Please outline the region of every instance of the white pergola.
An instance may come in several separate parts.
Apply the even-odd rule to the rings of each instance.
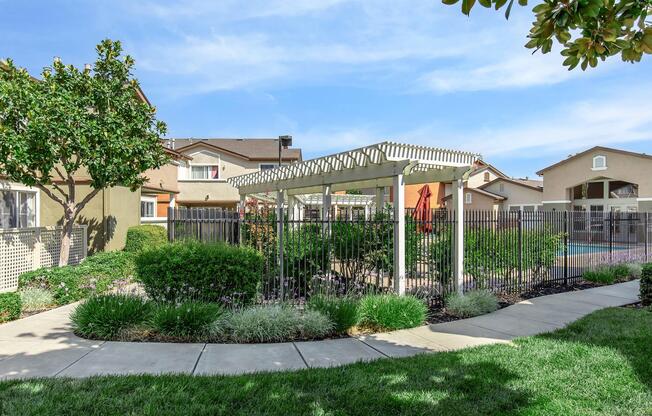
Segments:
[[[376,199],[374,195],[354,194],[332,194],[330,202],[332,207],[334,207],[333,214],[337,217],[339,208],[346,207],[349,219],[352,219],[352,212],[351,208],[355,207],[362,208],[364,212],[365,219],[369,219],[376,203]],[[303,207],[318,207],[323,210],[324,196],[320,193],[313,194],[299,195],[288,196],[286,203],[287,214],[289,220],[303,220]],[[277,192],[272,193],[260,193],[249,195],[258,200],[276,204]]]
[[[278,218],[283,218],[283,207],[287,196],[289,209],[294,206],[298,196],[317,193],[321,195],[322,219],[328,221],[334,192],[355,189],[376,188],[375,203],[377,209],[383,205],[385,187],[392,186],[394,218],[396,222],[394,229],[394,282],[396,293],[405,294],[405,185],[433,182],[453,182],[453,205],[455,214],[453,262],[458,291],[462,290],[463,254],[463,184],[472,170],[474,164],[481,156],[475,153],[391,142],[383,142],[369,146],[266,170],[229,178],[228,182],[238,189],[243,205],[248,195],[275,193]]]

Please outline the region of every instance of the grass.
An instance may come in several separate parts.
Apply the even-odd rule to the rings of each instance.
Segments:
[[[193,377],[189,376],[109,376],[86,379],[43,379],[0,383],[0,414],[15,415],[85,414],[204,415],[214,414],[235,415],[291,415],[298,414],[321,415],[367,415],[371,414],[434,415],[473,415],[478,414],[531,415],[643,415],[652,413],[652,362],[649,351],[652,344],[652,313],[643,310],[612,308],[597,312],[555,333],[516,340],[513,345],[496,345],[402,359],[388,359],[336,368],[236,376]]]
[[[472,290],[462,295],[460,294],[452,294],[446,301],[446,311],[452,315],[462,318],[476,316],[492,312],[499,308],[499,304],[496,295],[486,290]]]

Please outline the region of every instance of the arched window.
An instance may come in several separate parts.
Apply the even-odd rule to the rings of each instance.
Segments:
[[[593,162],[592,169],[595,170],[603,170],[607,169],[606,156],[602,155],[598,155],[593,157]]]
[[[484,182],[490,182],[490,174],[489,172],[485,172],[484,175]]]

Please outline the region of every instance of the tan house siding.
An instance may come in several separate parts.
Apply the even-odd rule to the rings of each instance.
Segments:
[[[158,169],[147,170],[143,175],[149,179],[145,185],[145,188],[155,190],[162,192],[170,193],[175,193],[179,192],[178,181],[178,173],[176,164],[169,163]]]
[[[565,201],[572,201],[573,197],[572,192],[573,187],[590,181],[607,179],[624,181],[638,184],[639,198],[652,198],[652,158],[644,155],[638,156],[632,153],[598,147],[538,172],[543,178],[544,183],[543,200],[545,207],[549,209],[553,208],[558,209],[570,208],[570,203]],[[606,170],[592,170],[594,156],[606,156]],[[645,201],[639,201],[639,209],[649,209]]]
[[[502,202],[501,208],[505,210],[509,209],[509,206],[536,205],[542,205],[543,193],[538,190],[513,183],[506,181],[496,181],[488,186],[481,188],[493,193],[508,198]]]
[[[119,250],[123,248],[126,240],[126,234],[128,227],[140,225],[140,215],[139,211],[140,199],[140,190],[133,192],[125,187],[106,188],[98,193],[82,210],[76,222],[80,224],[86,224],[88,228],[89,253],[105,250]],[[58,203],[41,193],[40,204],[40,217],[42,226],[52,226],[61,224],[63,217],[62,207]],[[91,189],[89,185],[78,185],[76,187],[76,195],[79,200],[89,193]]]

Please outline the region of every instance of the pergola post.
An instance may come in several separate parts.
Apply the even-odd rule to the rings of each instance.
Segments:
[[[276,206],[277,231],[278,249],[278,259],[279,281],[279,289],[281,300],[282,302],[284,300],[285,292],[284,262],[284,243],[283,239],[284,225],[284,213],[283,209],[284,201],[284,191],[280,190],[277,191]]]
[[[240,194],[240,201],[238,205],[238,217],[241,221],[245,218],[246,210],[246,204],[247,194]],[[239,224],[238,231],[238,240],[240,245],[242,245],[244,239],[242,222],[239,221],[235,224]]]
[[[464,184],[461,179],[453,180],[453,206],[454,214],[453,251],[452,263],[453,263],[454,278],[456,290],[459,294],[463,294],[464,290],[463,280],[464,264],[464,213],[463,198]]]
[[[294,222],[292,221],[297,221],[299,220],[298,215],[298,203],[297,198],[293,195],[288,195],[287,201],[288,211],[288,220]],[[296,223],[292,223],[290,228],[295,228]]]
[[[376,187],[375,201],[376,209],[377,212],[382,212],[384,209],[385,192],[385,188],[383,187]]]
[[[329,222],[331,218],[331,204],[332,200],[331,191],[331,185],[324,185],[322,191],[323,195],[322,216],[322,220],[325,223]]]
[[[404,175],[401,173],[393,177],[393,202],[394,224],[394,262],[394,289],[397,294],[404,295],[406,288],[405,241],[405,202]]]

